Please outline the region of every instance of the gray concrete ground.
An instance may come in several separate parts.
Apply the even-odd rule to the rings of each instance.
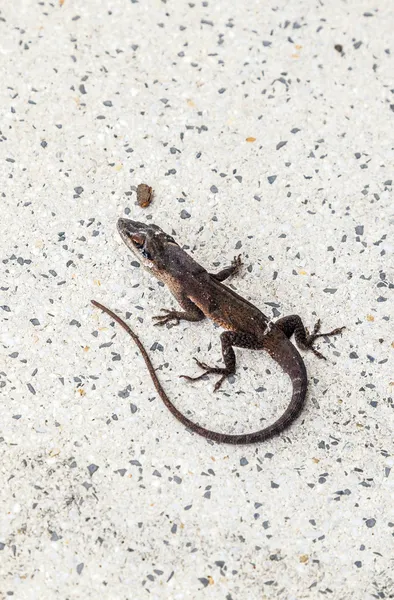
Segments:
[[[1,318],[0,533],[0,598],[31,599],[304,599],[325,597],[333,600],[393,597],[394,523],[393,504],[393,211],[392,207],[394,92],[392,1],[204,2],[137,0],[29,2],[1,2],[0,23],[1,234],[0,311]],[[199,423],[226,432],[245,432],[271,422],[287,407],[290,382],[263,353],[238,350],[238,373],[213,397],[212,379],[190,385],[177,375],[197,372],[192,356],[215,363],[220,360],[219,329],[208,322],[155,329],[150,317],[175,304],[167,290],[135,264],[116,233],[116,218],[127,215],[172,230],[206,268],[219,269],[241,252],[245,268],[230,285],[272,317],[298,312],[310,327],[319,316],[327,329],[346,324],[344,336],[320,342],[327,361],[305,354],[310,383],[304,413],[286,433],[260,446],[234,447],[215,445],[185,430],[163,406],[150,381],[140,355],[122,330],[89,304],[94,297],[126,316],[149,350],[164,386],[178,407]],[[155,199],[147,210],[136,205],[135,187],[142,181],[154,186]]]

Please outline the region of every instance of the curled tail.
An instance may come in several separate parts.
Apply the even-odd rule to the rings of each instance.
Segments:
[[[257,443],[264,441],[280,433],[294,421],[303,407],[307,386],[306,369],[301,357],[295,347],[289,342],[285,336],[281,345],[281,354],[280,361],[276,354],[274,344],[271,350],[269,335],[267,339],[266,350],[291,378],[293,387],[291,402],[285,411],[273,424],[255,432],[243,434],[226,434],[209,430],[193,422],[177,409],[168,397],[159,380],[148,354],[139,338],[121,318],[108,308],[92,299],[92,304],[108,314],[128,333],[136,344],[142,355],[156,389],[165,405],[180,422],[192,431],[206,438],[217,442],[237,445]]]

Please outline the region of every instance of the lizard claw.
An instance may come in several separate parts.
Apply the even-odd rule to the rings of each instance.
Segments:
[[[322,320],[318,319],[314,327],[312,335],[313,335],[317,334],[320,330],[321,325],[321,321]]]
[[[330,336],[340,334],[345,328],[346,330],[346,326],[342,326],[342,327],[337,328],[332,331],[328,333],[322,334],[320,335],[326,336]]]
[[[162,312],[167,313],[164,315],[157,315],[152,317],[152,319],[157,321],[158,322],[153,325],[158,326],[164,325],[169,322],[174,321],[173,325],[178,325],[180,321],[180,320],[176,312],[174,311],[169,310],[165,309],[161,309]]]
[[[327,360],[327,359],[323,354],[318,351],[312,346],[310,348],[315,355],[316,356],[320,359],[322,359]]]
[[[240,255],[234,257],[232,261],[232,266],[236,268],[235,269],[234,273],[238,272],[243,263],[242,264],[241,254],[238,254]]]
[[[193,361],[194,359],[195,361],[200,368],[205,370],[208,371],[212,368],[207,365],[207,364],[198,360],[197,358],[193,357]]]
[[[189,381],[195,381],[199,380],[209,373],[206,371],[199,376],[193,377],[186,375],[179,375],[180,378],[183,378]]]
[[[222,376],[216,383],[213,390],[215,392],[219,390],[223,382],[227,377],[228,375],[226,374]]]

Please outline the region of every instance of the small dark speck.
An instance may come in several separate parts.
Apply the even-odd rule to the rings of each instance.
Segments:
[[[44,139],[41,143],[41,145],[43,148],[47,147],[48,144],[47,143]]]
[[[77,565],[76,569],[78,574],[80,575],[82,572],[84,567],[84,563],[81,563]]]
[[[135,414],[136,413],[138,409],[136,405],[132,403],[130,403],[130,409],[132,414]]]
[[[359,225],[355,227],[355,231],[357,235],[363,235],[364,231],[364,227],[363,225]]]
[[[362,41],[359,41],[353,44],[353,45],[355,49],[359,49],[361,47],[362,43]]]
[[[263,41],[263,45],[264,47],[268,47],[272,45],[272,42],[270,41]]]
[[[349,355],[349,356],[351,359],[355,359],[359,358],[359,357],[356,352],[351,352]]]
[[[247,466],[245,465],[249,464],[247,459],[244,457],[240,459],[240,465],[243,466]]]
[[[164,348],[163,347],[160,343],[156,342],[154,342],[150,348],[151,351],[158,351],[163,352]]]
[[[74,191],[79,195],[83,193],[84,189],[82,186],[78,186],[74,188]]]
[[[268,181],[271,185],[273,184],[277,177],[276,175],[272,175],[267,177]]]
[[[180,214],[181,219],[187,219],[191,217],[190,213],[184,209],[183,209]]]
[[[88,466],[88,470],[91,476],[97,471],[99,467],[98,466],[94,464],[91,464]]]
[[[107,107],[111,107],[113,106],[112,101],[108,100],[106,101],[105,102],[104,100],[103,105]]]
[[[355,561],[355,563],[354,563],[357,568],[361,568],[362,566],[362,562],[360,561]]]
[[[219,561],[215,561],[215,565],[219,567],[219,568],[223,568],[225,564],[225,562],[221,560],[217,560]]]
[[[295,134],[301,130],[298,128],[293,128],[292,130],[291,128],[291,133],[294,134]]]
[[[202,586],[207,587],[209,583],[209,580],[207,578],[201,577],[203,578],[199,578],[199,581],[204,585]]]
[[[287,141],[282,141],[278,143],[276,147],[276,150],[279,150],[287,144]]]
[[[226,88],[220,88],[218,91],[219,94],[223,94],[226,90]]]
[[[162,477],[161,473],[157,470],[154,470],[153,473],[154,476],[158,477]]]
[[[127,386],[124,390],[120,390],[118,393],[118,396],[122,398],[126,398],[130,396],[129,386]]]
[[[28,382],[27,386],[30,392],[34,395],[36,394],[36,392],[33,386],[29,383]]]
[[[390,104],[390,108],[394,113],[394,104]]]
[[[368,528],[372,528],[374,527],[376,523],[376,519],[372,518],[371,519],[367,519],[365,524]]]
[[[271,488],[274,489],[279,488],[279,484],[275,483],[276,482],[271,481]]]
[[[81,327],[81,323],[74,319],[68,324],[73,325],[74,325],[78,327],[78,328]]]
[[[213,185],[210,187],[210,191],[215,194],[218,193],[218,188],[214,185]]]
[[[32,324],[32,325],[36,326],[40,325],[40,323],[38,319],[36,318],[32,318],[34,319],[30,319],[30,321]]]
[[[334,48],[337,52],[342,53],[343,51],[343,46],[340,44],[336,44],[334,47]]]

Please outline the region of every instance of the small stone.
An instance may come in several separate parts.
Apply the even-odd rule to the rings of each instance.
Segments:
[[[98,466],[94,464],[91,464],[88,466],[88,470],[91,476],[97,471],[99,467]]]

